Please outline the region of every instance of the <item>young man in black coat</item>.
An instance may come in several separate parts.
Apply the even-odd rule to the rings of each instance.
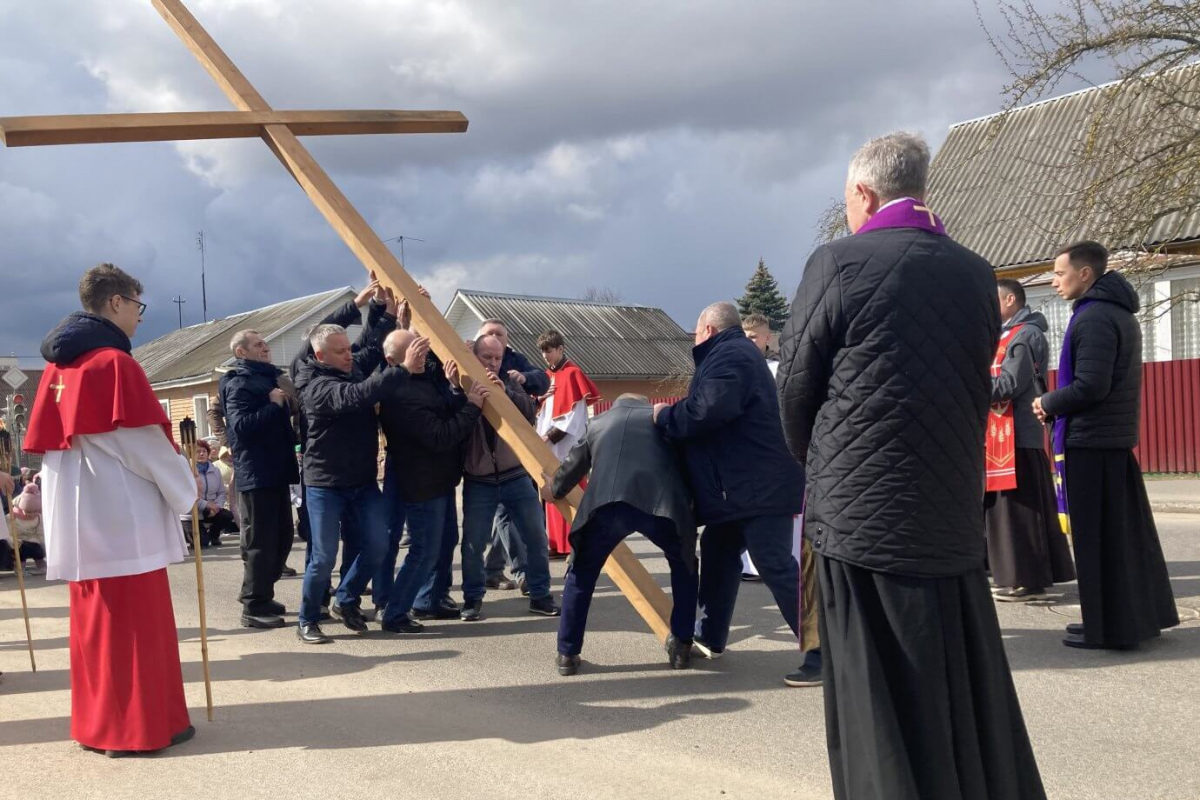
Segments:
[[[344,515],[349,515],[361,537],[360,549],[338,587],[337,600],[344,625],[359,633],[368,627],[360,609],[361,593],[378,568],[387,546],[387,530],[382,496],[377,483],[378,423],[373,406],[423,368],[429,340],[420,339],[409,348],[404,365],[374,372],[384,358],[379,341],[354,353],[344,329],[334,325],[319,325],[309,336],[315,355],[303,363],[296,380],[308,425],[303,462],[306,498],[311,528],[311,558],[305,570],[297,636],[308,645],[329,643],[318,625],[323,597],[328,587],[339,542],[339,531]]]
[[[543,484],[543,497],[548,502],[565,497],[590,472],[589,482],[569,536],[574,557],[564,585],[556,664],[560,675],[574,675],[578,671],[588,612],[600,572],[612,551],[631,533],[639,531],[664,553],[670,568],[673,604],[670,635],[666,643],[669,662],[676,670],[690,667],[698,588],[695,570],[695,524],[685,478],[672,449],[654,424],[652,407],[644,396],[626,394],[619,397],[610,410],[594,418],[583,439],[573,447],[552,480]]]
[[[1069,512],[1069,528],[1073,533],[1083,624],[1068,626],[1064,645],[1087,649],[1129,649],[1180,623],[1169,577],[1139,465],[1132,452],[1138,442],[1142,374],[1141,327],[1135,315],[1139,306],[1138,294],[1121,274],[1107,271],[1108,251],[1097,242],[1085,241],[1066,247],[1054,262],[1054,286],[1062,299],[1073,302],[1073,313],[1063,341],[1058,388],[1034,401],[1034,411],[1042,419],[1053,418],[1055,463],[1066,467],[1059,512]]]
[[[781,428],[775,382],[758,348],[745,336],[736,306],[724,301],[705,308],[697,322],[693,355],[696,366],[687,397],[671,406],[655,405],[655,423],[668,440],[681,446],[696,507],[697,522],[706,526],[700,540],[699,620],[693,644],[706,658],[715,659],[724,653],[741,578],[743,548],[748,551],[792,632],[799,638],[799,567],[792,553],[793,516],[803,508],[804,472],[786,448]]]
[[[990,367],[1001,331],[996,284],[991,268],[982,258],[952,241],[923,199],[930,158],[926,143],[914,134],[896,133],[866,143],[852,160],[845,192],[850,235],[818,248],[808,261],[782,336],[778,381],[785,434],[793,455],[805,460],[808,485],[804,531],[817,555],[827,741],[834,794],[839,800],[1037,800],[1045,797],[1014,689],[984,568],[984,430],[991,394]]]
[[[271,362],[271,348],[256,330],[237,331],[229,344],[237,361],[220,380],[218,395],[224,413],[227,439],[233,452],[242,530],[241,540],[245,574],[239,599],[243,605],[242,626],[265,628],[283,627],[284,606],[274,600],[274,585],[280,577],[294,534],[289,486],[300,479],[294,454],[296,441],[287,397],[279,385],[281,370]]]

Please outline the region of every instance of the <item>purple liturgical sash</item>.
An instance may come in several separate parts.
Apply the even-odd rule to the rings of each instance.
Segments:
[[[1071,538],[1072,533],[1070,523],[1069,508],[1065,482],[1065,461],[1066,443],[1070,416],[1064,415],[1054,419],[1052,430],[1052,442],[1054,478],[1060,525],[1064,534]],[[1071,384],[1073,380],[1073,364],[1072,351],[1073,327],[1079,313],[1093,301],[1085,300],[1075,307],[1064,334],[1058,368],[1058,388],[1062,389]]]
[[[946,236],[947,232],[941,220],[921,201],[911,198],[904,198],[885,205],[857,231],[856,235],[876,230],[892,228],[917,228],[937,235]]]

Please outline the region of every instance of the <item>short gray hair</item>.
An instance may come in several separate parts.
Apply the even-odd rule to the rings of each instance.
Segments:
[[[857,151],[850,164],[848,174],[848,185],[862,184],[875,191],[882,203],[904,197],[924,198],[931,157],[928,145],[920,135],[907,132],[895,132],[868,141]]]
[[[246,329],[236,332],[231,340],[230,345],[231,352],[236,356],[236,353],[239,348],[244,348],[248,347],[249,335],[260,335],[258,331],[251,329]]]
[[[741,327],[741,317],[736,306],[732,302],[722,301],[710,305],[703,310],[700,316],[700,325],[709,324],[719,332],[734,327]]]
[[[334,324],[323,324],[315,327],[309,332],[308,339],[315,352],[316,350],[324,351],[329,339],[336,335],[346,335],[346,330],[342,326]]]

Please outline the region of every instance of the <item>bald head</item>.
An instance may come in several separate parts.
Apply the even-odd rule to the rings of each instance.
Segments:
[[[410,346],[417,336],[410,331],[401,329],[392,332],[385,339],[383,345],[384,356],[389,364],[393,366],[401,365]]]
[[[503,359],[505,347],[499,338],[493,335],[484,335],[474,339],[473,350],[476,356],[485,367],[498,375]]]
[[[741,317],[736,306],[732,302],[723,301],[712,304],[704,309],[701,313],[696,326],[695,337],[695,343],[699,345],[713,336],[727,329],[740,326],[741,322]]]

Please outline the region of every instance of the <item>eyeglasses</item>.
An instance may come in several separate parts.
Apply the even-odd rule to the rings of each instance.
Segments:
[[[135,303],[139,306],[139,316],[143,316],[147,308],[147,304],[143,302],[134,299],[127,296],[118,294],[117,296],[130,302]]]

